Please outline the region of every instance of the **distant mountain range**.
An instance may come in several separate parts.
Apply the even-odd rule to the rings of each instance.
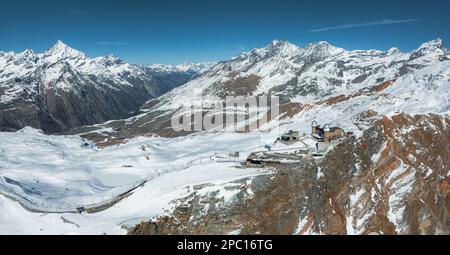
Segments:
[[[47,132],[58,132],[79,126],[100,123],[113,119],[130,117],[143,103],[185,83],[211,66],[213,64],[200,64],[186,63],[182,65],[156,65],[146,66],[130,64],[112,55],[95,58],[89,58],[83,53],[70,47],[59,40],[54,46],[43,53],[36,53],[31,50],[27,50],[21,53],[7,52],[0,52],[0,130],[15,130],[30,126],[41,129]]]
[[[430,99],[435,103],[432,110],[424,106],[423,111],[439,112],[447,110],[450,104],[446,96],[449,92],[445,86],[448,82],[447,72],[450,68],[450,56],[441,38],[421,44],[415,51],[405,53],[394,47],[388,51],[370,50],[360,50],[350,51],[333,46],[326,42],[313,43],[302,48],[288,42],[276,40],[263,48],[253,50],[226,61],[220,62],[197,77],[169,92],[144,104],[139,115],[126,120],[113,121],[99,127],[110,128],[108,133],[115,137],[127,138],[148,133],[157,133],[164,136],[178,136],[170,127],[170,116],[193,98],[194,89],[202,89],[204,103],[217,97],[223,98],[228,95],[275,95],[281,98],[282,105],[281,110],[286,114],[295,114],[306,108],[314,108],[308,110],[317,112],[315,118],[325,115],[319,113],[333,111],[334,116],[349,118],[369,109],[385,112],[403,109],[417,109],[421,107],[420,103]],[[395,82],[396,91],[388,98],[378,95]],[[343,104],[339,109],[337,103]],[[334,109],[318,109],[328,107]],[[367,100],[361,102],[355,100]]]
[[[46,52],[37,54],[30,49],[20,53],[0,52],[0,129],[13,131],[29,125],[49,133],[67,131],[88,125],[110,122],[96,127],[111,127],[116,137],[129,137],[149,133],[157,133],[168,136],[177,135],[169,130],[170,116],[186,102],[192,99],[194,88],[203,90],[204,100],[231,95],[279,95],[286,111],[294,104],[316,103],[330,97],[355,93],[365,88],[400,79],[427,67],[441,63],[441,68],[448,65],[449,53],[444,47],[442,40],[437,39],[425,43],[412,52],[405,53],[395,48],[386,51],[370,50],[348,51],[325,42],[312,43],[302,48],[288,42],[276,40],[263,48],[253,50],[224,62],[200,64],[188,63],[177,65],[132,65],[114,56],[91,58],[59,41]],[[430,82],[446,78],[436,74]],[[87,130],[82,128],[72,132],[83,132]]]

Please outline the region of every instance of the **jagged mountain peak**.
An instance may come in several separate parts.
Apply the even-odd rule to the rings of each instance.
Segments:
[[[61,40],[57,40],[53,47],[51,48],[59,49],[63,49],[67,47],[70,47],[62,41]]]
[[[387,51],[388,56],[389,55],[394,55],[402,52],[397,48],[395,47],[391,48]]]
[[[116,60],[120,60],[120,58],[113,54],[110,54],[104,57],[105,59]]]
[[[431,40],[422,44],[418,49],[418,50],[423,49],[443,49],[444,47],[444,41],[440,38],[436,38],[438,39]]]
[[[318,41],[320,42],[311,43],[306,46],[304,50],[304,55],[329,56],[332,55],[336,55],[345,52],[345,49],[337,47],[325,41]]]
[[[195,74],[199,74],[205,72],[211,68],[212,66],[216,64],[215,62],[196,63],[188,61],[181,64],[173,65],[158,64],[154,64],[146,66],[148,69],[161,72],[182,72]]]
[[[431,40],[420,45],[421,46],[414,51],[412,52],[417,53],[421,53],[425,54],[427,53],[440,51],[444,52],[444,43],[442,39],[438,38],[437,39]]]
[[[278,52],[291,53],[298,53],[300,50],[300,48],[296,45],[289,42],[285,40],[275,40],[271,42],[266,48],[269,52],[278,51]]]
[[[31,49],[27,49],[22,52],[18,54],[27,55],[33,55],[36,53]]]
[[[121,65],[127,63],[118,57],[112,54],[110,54],[104,57],[99,58],[99,63],[108,67],[116,65]]]
[[[185,62],[180,64],[174,65],[180,69],[187,70],[188,70],[192,68],[194,68],[199,65],[200,65],[200,63],[196,64],[198,63],[194,63],[191,61],[187,61]]]
[[[313,42],[308,44],[307,48],[311,48],[324,47],[335,47],[328,42],[326,41],[319,41],[317,42]]]
[[[279,40],[274,40],[262,48],[256,48],[248,52],[241,53],[238,57],[232,58],[231,60],[243,61],[247,62],[248,61],[253,62],[258,61],[261,59],[265,59],[276,56],[281,56],[290,58],[291,57],[301,54],[303,50],[298,46],[287,41]]]
[[[336,55],[345,52],[345,50],[341,48],[334,46],[329,43],[325,41],[321,41],[308,44],[304,49],[298,46],[285,40],[280,40],[276,39],[263,48],[255,49],[249,53],[245,53],[241,54],[240,58],[253,57],[251,56],[269,57],[278,55],[289,58],[293,57],[310,55],[319,57]]]
[[[196,63],[189,61],[183,63],[175,66],[181,71],[186,72],[201,73],[206,71],[210,69],[216,63],[212,62]]]
[[[315,50],[332,49],[339,49],[339,48],[333,45],[326,41],[319,41],[317,42],[313,42],[308,44],[305,48],[305,50]]]
[[[54,45],[54,46],[44,52],[43,56],[47,58],[51,58],[53,57],[57,59],[55,60],[58,60],[66,58],[86,58],[85,54],[69,46],[60,40],[58,40]]]
[[[268,47],[280,47],[293,46],[297,46],[293,44],[286,40],[282,40],[276,39],[274,40],[270,43],[269,43]]]
[[[425,58],[429,60],[427,61],[432,61],[432,59],[437,59],[442,60],[446,58],[445,54],[446,56],[447,49],[444,48],[444,43],[442,39],[438,38],[424,43],[418,48],[412,52],[411,57],[411,59],[417,59],[426,57]]]
[[[17,59],[23,60],[27,60],[36,61],[38,57],[32,49],[26,49],[26,50],[22,52],[15,55]]]

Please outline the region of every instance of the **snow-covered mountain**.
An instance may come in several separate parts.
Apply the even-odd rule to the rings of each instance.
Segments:
[[[449,60],[447,51],[443,46],[443,40],[437,39],[423,44],[412,52],[404,53],[394,48],[386,52],[374,50],[363,50],[349,51],[333,46],[326,42],[313,43],[302,48],[285,41],[274,41],[264,48],[256,49],[232,59],[218,64],[202,75],[159,99],[161,108],[176,108],[192,95],[193,88],[203,88],[205,96],[248,95],[262,95],[272,93],[296,102],[310,102],[327,96],[347,93],[395,79],[441,61]]]
[[[0,234],[22,233],[29,234],[258,234],[449,234],[448,221],[450,148],[447,143],[450,132],[450,58],[441,40],[433,40],[408,53],[403,53],[394,48],[388,51],[347,51],[323,42],[311,44],[304,48],[280,41],[220,63],[181,86],[147,103],[137,116],[72,130],[76,135],[47,135],[29,127],[14,133],[0,132]],[[206,100],[229,95],[254,95],[275,94],[282,97],[280,121],[266,123],[258,129],[247,132],[230,132],[224,129],[187,134],[171,132],[170,116],[193,98],[194,88],[202,88]],[[312,121],[342,128],[345,132],[344,138],[328,143],[323,156],[315,154],[317,141],[311,134]],[[280,162],[266,165],[248,165],[246,160],[253,155],[271,156]],[[282,144],[277,139],[291,129],[300,133],[299,143]],[[79,80],[86,77],[79,71],[66,72]],[[64,67],[71,71],[74,60],[69,57]],[[58,84],[60,93],[66,87]]]
[[[69,128],[83,125],[99,123],[112,119],[128,117],[133,112],[139,108],[142,103],[186,82],[203,70],[204,65],[184,65],[176,68],[161,66],[153,68],[130,64],[112,55],[104,57],[89,58],[83,53],[70,47],[59,40],[53,47],[42,53],[36,53],[31,50],[27,50],[21,53],[7,52],[0,52],[0,127],[4,130],[16,130],[28,125],[50,132],[60,131]]]
[[[184,62],[186,63],[175,65],[160,64],[156,64],[145,66],[139,66],[146,74],[151,76],[155,80],[157,80],[160,84],[162,94],[163,93],[169,91],[174,88],[182,84],[186,83],[190,80],[200,75],[209,69],[217,63],[212,62],[200,63]]]
[[[195,75],[201,74],[208,70],[217,63],[213,62],[198,63],[188,62],[184,62],[186,63],[176,65],[154,64],[146,66],[150,72],[151,71],[152,71],[156,73],[166,73],[183,72]]]
[[[274,40],[267,47],[253,50],[227,61],[221,62],[191,81],[145,104],[140,115],[124,121],[110,122],[106,126],[115,129],[115,137],[130,137],[147,133],[158,133],[165,136],[180,135],[170,131],[170,117],[184,105],[192,100],[196,89],[203,90],[203,103],[230,95],[275,95],[281,98],[282,112],[298,113],[299,109],[310,108],[305,114],[311,113],[307,121],[323,116],[326,107],[341,119],[349,118],[367,110],[377,110],[374,105],[379,107],[380,112],[424,108],[431,112],[448,112],[448,74],[450,66],[450,56],[441,39],[437,39],[422,44],[415,50],[405,53],[395,48],[386,51],[372,50],[358,50],[350,51],[333,46],[326,42],[312,43],[302,48],[285,41]],[[419,102],[436,105],[433,109],[420,105]],[[380,95],[394,89],[396,90],[385,97]],[[366,100],[353,106],[357,100]],[[398,108],[386,107],[398,104]],[[324,118],[325,123],[333,120]],[[432,98],[431,102],[425,101]],[[333,105],[330,101],[336,101]]]

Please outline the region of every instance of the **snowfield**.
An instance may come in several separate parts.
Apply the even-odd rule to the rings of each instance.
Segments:
[[[165,214],[173,206],[169,203],[176,198],[180,198],[188,194],[187,187],[195,185],[208,183],[219,185],[236,179],[261,174],[261,171],[236,169],[231,164],[215,164],[209,165],[207,164],[202,166],[194,166],[176,173],[169,173],[153,180],[148,182],[145,186],[136,190],[130,197],[118,203],[105,211],[93,214],[88,214],[64,213],[58,214],[32,213],[25,210],[16,202],[1,195],[0,196],[0,234],[122,234],[126,234],[126,230],[122,226],[132,227],[144,220],[148,220],[157,215]]]
[[[26,128],[15,133],[0,133],[0,193],[5,194],[0,196],[0,234],[103,234],[123,234],[127,232],[120,226],[126,224],[133,225],[162,213],[169,207],[171,201],[184,195],[188,186],[211,183],[215,184],[225,183],[235,179],[267,173],[266,171],[236,168],[238,159],[226,161],[215,161],[215,156],[226,155],[236,151],[240,152],[242,161],[252,152],[261,149],[261,135],[256,133],[248,135],[235,133],[215,134],[203,134],[174,139],[156,138],[139,138],[131,140],[127,144],[98,149],[76,136],[48,136],[33,128]],[[82,207],[88,208],[106,205],[115,197],[138,186],[133,194],[104,211],[95,214],[75,213],[76,209]],[[19,201],[28,208],[40,212],[32,214],[10,198]],[[145,185],[139,186],[145,181]]]

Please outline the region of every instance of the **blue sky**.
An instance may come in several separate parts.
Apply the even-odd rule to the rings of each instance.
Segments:
[[[450,41],[450,1],[444,0],[410,1],[402,0],[377,1],[335,0],[308,1],[292,0],[228,0],[224,1],[202,0],[156,0],[150,1],[124,0],[32,1],[15,0],[2,2],[0,8],[0,50],[5,51],[11,50],[21,51],[29,47],[39,52],[47,49],[59,39],[93,57],[108,54],[113,54],[133,63],[149,64],[154,63],[180,63],[186,61],[198,62],[224,60],[256,47],[263,47],[274,39],[283,39],[302,46],[310,42],[325,40],[335,45],[349,49],[387,49],[394,46],[406,51],[417,47],[423,42],[440,37],[446,42]]]

